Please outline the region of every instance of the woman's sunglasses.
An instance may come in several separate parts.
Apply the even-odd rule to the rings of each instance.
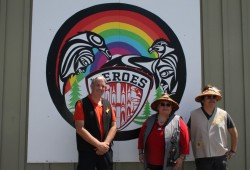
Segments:
[[[165,106],[170,107],[171,105],[171,103],[160,103],[160,106],[164,107]]]

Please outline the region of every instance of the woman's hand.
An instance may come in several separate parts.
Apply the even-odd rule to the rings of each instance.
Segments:
[[[181,170],[182,168],[184,159],[180,158],[179,157],[176,161],[176,163],[174,167],[174,170]]]
[[[139,161],[142,163],[144,163],[144,153],[139,153]]]

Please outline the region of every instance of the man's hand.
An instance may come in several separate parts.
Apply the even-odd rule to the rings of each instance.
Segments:
[[[228,160],[232,158],[230,157],[233,157],[235,154],[235,152],[231,150],[227,152],[226,151],[226,155]]]
[[[98,155],[102,155],[108,152],[110,148],[109,143],[105,142],[100,142],[96,149],[96,154]]]

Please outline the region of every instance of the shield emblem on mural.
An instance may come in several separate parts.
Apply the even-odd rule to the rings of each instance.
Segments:
[[[121,130],[128,126],[136,117],[142,109],[145,103],[152,88],[154,82],[152,77],[144,72],[140,71],[140,70],[128,67],[111,67],[109,68],[104,68],[90,74],[85,78],[87,90],[89,94],[91,92],[90,88],[91,82],[94,77],[98,75],[102,75],[106,78],[107,82],[107,86],[106,91],[103,96],[103,98],[107,99],[115,110],[117,119],[117,124],[118,130]]]

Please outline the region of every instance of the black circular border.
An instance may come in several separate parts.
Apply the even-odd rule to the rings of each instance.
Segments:
[[[106,4],[102,4],[93,6],[80,11],[75,14],[65,21],[56,34],[52,42],[49,50],[47,59],[46,72],[47,84],[50,95],[54,104],[61,115],[70,125],[74,127],[73,119],[73,115],[68,109],[65,102],[64,97],[60,92],[60,90],[56,85],[56,81],[59,80],[55,73],[57,68],[55,68],[59,49],[64,38],[71,29],[76,24],[81,20],[89,16],[100,12],[112,10],[125,10],[135,12],[141,14],[145,16],[157,24],[166,34],[169,38],[172,46],[176,48],[176,54],[178,57],[177,75],[182,75],[178,83],[178,87],[177,92],[172,98],[179,103],[183,95],[186,83],[186,66],[185,57],[180,43],[178,39],[174,33],[168,25],[160,18],[154,14],[142,8],[133,5],[121,3],[108,3]],[[140,128],[128,131],[118,131],[114,140],[118,141],[129,140],[137,138],[139,134]]]

